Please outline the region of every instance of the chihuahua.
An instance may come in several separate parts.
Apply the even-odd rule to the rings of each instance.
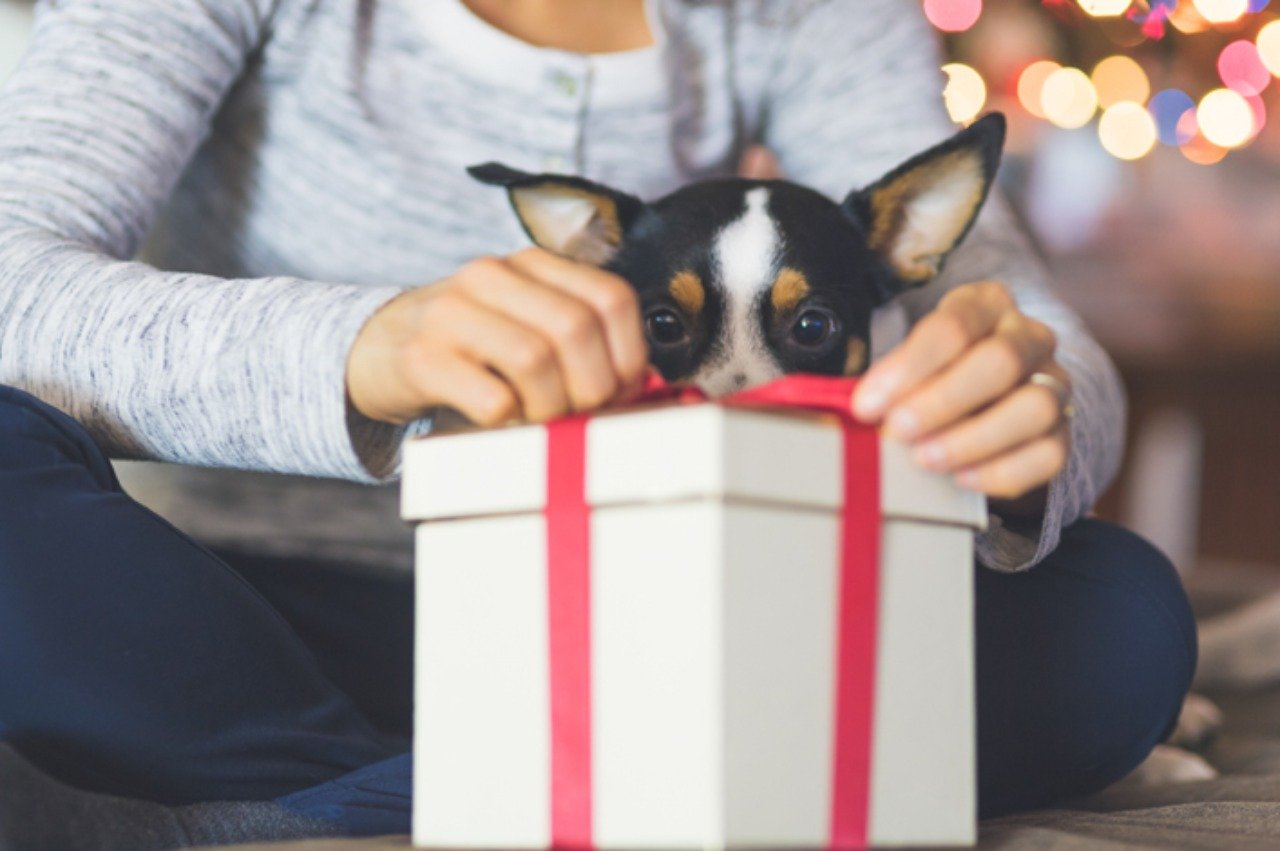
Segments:
[[[855,376],[867,368],[872,312],[906,290],[929,283],[970,229],[990,190],[1003,148],[1006,122],[1001,114],[990,114],[938,145],[908,160],[865,189],[853,191],[839,204],[810,189],[782,180],[719,179],[694,183],[652,202],[576,176],[527,173],[493,162],[468,169],[480,181],[505,188],[518,219],[534,243],[553,252],[615,272],[637,289],[652,363],[668,381],[693,382],[712,395],[722,395],[792,372]]]

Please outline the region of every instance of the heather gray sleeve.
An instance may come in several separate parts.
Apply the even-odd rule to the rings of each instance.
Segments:
[[[32,47],[0,94],[0,383],[15,384],[70,412],[114,455],[201,465],[279,471],[367,480],[388,474],[397,454],[400,430],[350,417],[344,391],[345,353],[366,318],[399,290],[330,285],[288,278],[233,280],[164,272],[130,261],[205,134],[222,99],[265,34],[275,0],[47,0],[38,7]]]
[[[940,141],[955,131],[942,106],[943,79],[936,39],[916,4],[910,0],[815,0],[794,20],[765,102],[764,141],[778,153],[785,174],[837,198],[873,180],[909,156]],[[1058,359],[1072,377],[1078,414],[1071,424],[1072,452],[1065,470],[1051,483],[1046,514],[1036,528],[1016,528],[996,517],[990,530],[978,538],[978,555],[983,564],[1005,571],[1022,570],[1039,562],[1057,546],[1062,528],[1084,515],[1117,472],[1123,448],[1124,395],[1112,363],[1079,321],[1049,290],[1046,271],[1002,199],[994,196],[962,247],[953,254],[943,275],[905,301],[914,319],[927,310],[950,288],[971,281],[998,280],[1009,286],[1023,311],[1049,324],[1059,337]]]

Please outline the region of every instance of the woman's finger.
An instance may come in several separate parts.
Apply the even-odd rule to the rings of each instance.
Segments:
[[[1051,481],[1066,465],[1069,449],[1069,437],[1066,427],[1059,427],[1051,435],[1035,439],[997,457],[956,473],[955,480],[964,488],[980,492],[994,498],[1015,499]]]
[[[941,473],[980,464],[1033,439],[1049,433],[1061,422],[1062,412],[1059,399],[1044,388],[1025,384],[987,409],[920,443],[914,448],[914,459],[921,466]]]
[[[936,373],[957,359],[977,341],[991,333],[1010,302],[996,298],[988,286],[1004,289],[996,285],[975,284],[958,288],[948,293],[934,310],[918,321],[902,343],[870,368],[859,384],[853,400],[853,413],[865,422],[878,422],[894,404]]]
[[[524,418],[530,421],[542,421],[562,415],[569,411],[569,397],[554,348],[540,333],[506,316],[477,303],[461,293],[455,292],[439,296],[447,302],[433,306],[440,314],[439,328],[450,328],[449,335],[458,353],[497,372],[515,392]]]
[[[414,380],[423,396],[458,411],[470,421],[480,426],[493,427],[502,425],[518,417],[520,412],[520,402],[515,392],[507,383],[483,365],[449,353],[448,357],[432,358],[422,365]]]
[[[1000,398],[1025,381],[1027,376],[1051,359],[1054,348],[1054,335],[1042,324],[1011,310],[1002,318],[992,335],[978,342],[939,374],[935,375],[891,409],[886,421],[890,435],[900,440],[908,441],[947,427],[982,407]]]
[[[521,272],[502,261],[497,261],[483,273],[468,280],[463,291],[468,297],[491,310],[537,330],[553,347],[566,383],[571,407],[578,411],[596,408],[614,398],[620,388],[620,380],[613,368],[604,329],[593,309],[580,300]]]
[[[638,299],[634,290],[625,280],[611,273],[573,261],[542,249],[534,248],[521,251],[508,258],[512,266],[585,303],[593,309],[604,330],[612,365],[622,386],[639,386],[648,363],[648,351],[641,322]]]
[[[760,145],[751,145],[744,152],[740,160],[738,172],[740,177],[756,180],[774,180],[779,179],[783,176],[781,168],[776,156],[770,149]]]

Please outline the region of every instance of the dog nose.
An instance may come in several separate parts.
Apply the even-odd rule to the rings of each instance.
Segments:
[[[731,378],[732,389],[736,391],[744,388],[747,383],[747,375],[744,373],[736,373]]]

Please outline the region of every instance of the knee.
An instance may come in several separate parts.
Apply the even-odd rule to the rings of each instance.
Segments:
[[[1082,628],[1091,627],[1110,637],[1113,644],[1130,648],[1128,654],[1116,654],[1111,658],[1119,673],[1131,667],[1144,667],[1147,677],[1133,671],[1137,683],[1164,682],[1174,687],[1180,701],[1194,675],[1198,651],[1195,619],[1180,577],[1167,557],[1148,541],[1129,530],[1099,520],[1083,520],[1064,531],[1060,547],[1040,566],[1050,571],[1057,570],[1077,589],[1083,622]]]
[[[34,496],[38,484],[30,479],[33,472],[63,468],[69,463],[78,468],[88,469],[99,486],[109,488],[114,486],[115,478],[107,458],[83,426],[67,414],[27,392],[10,386],[0,385],[0,493],[13,487],[26,497]]]
[[[1038,806],[1095,792],[1131,772],[1171,730],[1191,681],[1196,661],[1195,626],[1187,599],[1173,567],[1158,550],[1131,532],[1095,521],[1087,521],[1068,531],[1058,552],[1026,576],[1000,578],[1025,581],[1030,590],[1017,602],[1027,606],[1018,630],[1024,643],[1016,649],[986,650],[987,664],[979,656],[980,747],[989,747],[994,763],[988,767],[1005,778],[982,771],[990,791],[983,801],[985,815]],[[979,611],[979,638],[983,647],[984,615],[1001,620],[1007,612]],[[992,670],[990,659],[1005,660],[1004,670]],[[1020,638],[1002,629],[999,637],[1006,642]]]

